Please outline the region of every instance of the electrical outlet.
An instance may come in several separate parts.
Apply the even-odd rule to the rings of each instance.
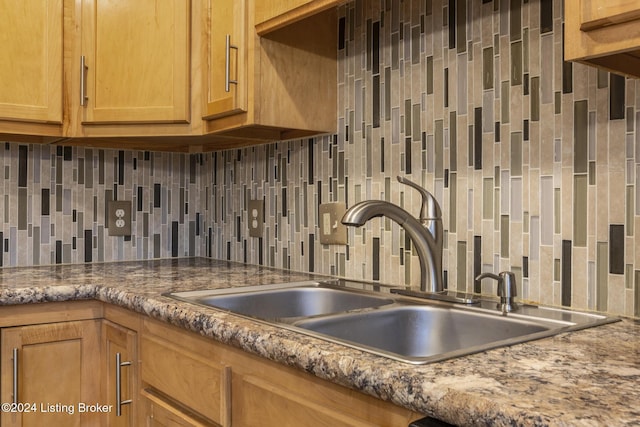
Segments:
[[[249,234],[250,237],[263,237],[263,232],[264,215],[263,200],[249,200],[248,205],[248,212]]]
[[[341,221],[346,211],[346,203],[337,202],[335,203],[328,203],[319,205],[320,225],[320,243],[324,244],[347,245],[347,228]]]
[[[131,201],[109,201],[107,210],[108,214],[107,226],[109,236],[130,236],[132,233],[132,227],[131,223],[132,219],[132,205]]]

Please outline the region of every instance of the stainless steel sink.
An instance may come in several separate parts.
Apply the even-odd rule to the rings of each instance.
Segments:
[[[487,313],[424,305],[402,305],[354,314],[343,314],[296,322],[295,326],[340,340],[354,346],[364,346],[376,353],[414,362],[433,360],[442,355],[447,355],[441,358],[455,357],[459,352],[466,354],[509,343],[522,337],[529,339],[544,335],[552,330],[569,326],[570,322],[553,322],[510,316],[506,317]]]
[[[550,336],[561,333],[608,323],[619,319],[567,310],[524,305],[516,312],[504,313],[497,310],[495,300],[482,300],[479,304],[471,305],[425,300],[379,292],[363,291],[361,282],[340,281],[340,285],[305,282],[228,289],[169,293],[169,297],[231,312],[291,330],[412,364],[423,364]]]
[[[199,304],[218,308],[258,319],[275,321],[345,312],[367,308],[383,306],[394,303],[393,299],[364,293],[319,286],[318,282],[300,282],[273,286],[265,286],[241,288],[234,288],[230,294],[228,290],[220,290],[176,293],[170,295],[178,298]]]

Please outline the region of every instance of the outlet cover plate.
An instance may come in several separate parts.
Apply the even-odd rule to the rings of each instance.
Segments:
[[[333,203],[324,203],[319,206],[320,243],[322,244],[347,245],[347,228],[341,221],[346,211],[346,204],[342,202],[337,202]]]
[[[132,232],[132,227],[131,223],[132,219],[132,201],[108,201],[107,211],[108,215],[107,222],[108,232],[109,236],[131,236]]]
[[[248,205],[248,213],[247,211],[249,230],[249,237],[263,237],[264,211],[264,205],[263,200],[249,200]]]

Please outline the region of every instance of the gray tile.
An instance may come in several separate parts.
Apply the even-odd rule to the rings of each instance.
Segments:
[[[457,174],[451,173],[449,181],[449,233],[456,233],[456,229],[457,227],[456,223],[457,219],[457,201],[456,203],[457,196]]]
[[[510,100],[510,85],[508,81],[503,81],[501,84],[501,102],[500,100],[501,108],[501,123],[506,124],[510,123],[510,111],[511,107]]]
[[[508,215],[501,215],[500,240],[500,256],[504,258],[509,258],[510,240],[510,221]]]
[[[485,90],[493,88],[494,78],[493,61],[494,63],[493,51],[493,47],[488,47],[483,49],[483,87]]]
[[[587,243],[587,218],[588,214],[587,185],[587,181],[588,179],[586,175],[574,175],[574,190],[573,223],[573,242],[576,247],[586,247]]]
[[[523,67],[522,46],[522,42],[518,41],[511,44],[511,86],[515,86],[522,85],[523,81]]]
[[[493,219],[493,208],[494,203],[493,199],[494,193],[494,189],[493,178],[483,178],[483,220],[489,220]]]
[[[522,176],[522,132],[513,132],[511,135],[511,176]]]
[[[609,260],[609,248],[607,242],[597,242],[597,255],[596,253],[597,260],[596,264],[597,286],[597,311],[606,311],[608,306],[608,288],[607,284],[608,282]]]
[[[533,77],[531,80],[530,110],[531,114],[531,120],[535,122],[540,120],[540,77]]]
[[[588,146],[588,133],[589,125],[587,105],[587,100],[575,101],[574,106],[574,173],[587,173]]]
[[[467,269],[467,243],[464,241],[457,241],[457,248],[457,285],[456,287],[457,291],[464,292],[466,291],[467,281],[466,273]]]

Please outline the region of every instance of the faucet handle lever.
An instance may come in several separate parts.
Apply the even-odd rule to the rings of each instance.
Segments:
[[[422,195],[422,202],[419,219],[423,222],[429,220],[441,219],[442,216],[440,207],[434,196],[427,190],[415,183],[401,176],[397,176],[397,180],[401,183],[409,186],[417,190]]]

